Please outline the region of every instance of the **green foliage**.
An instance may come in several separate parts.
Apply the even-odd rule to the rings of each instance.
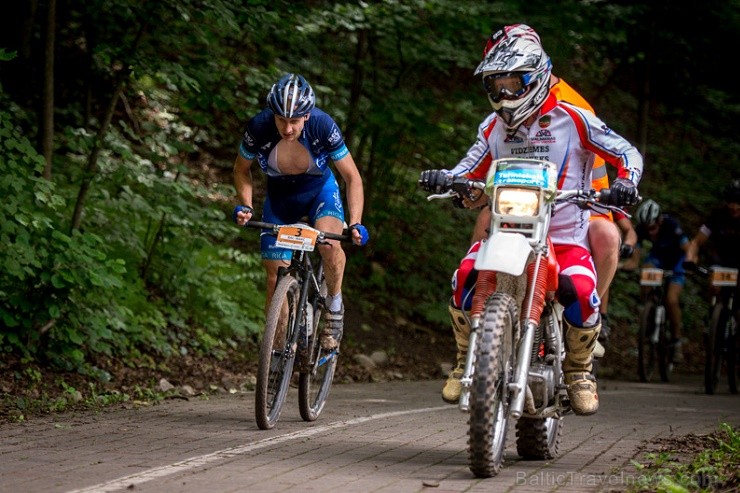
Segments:
[[[670,493],[728,491],[724,488],[737,485],[737,474],[740,469],[740,430],[727,423],[720,423],[717,429],[708,437],[690,437],[692,444],[699,440],[710,440],[708,446],[687,459],[676,456],[684,456],[681,443],[667,451],[657,453],[651,452],[646,454],[643,461],[632,461],[633,465],[640,474],[640,480],[627,489],[627,493],[648,492]]]
[[[449,202],[428,203],[416,184],[420,169],[453,167],[475,139],[478,124],[491,111],[473,71],[494,26],[524,21],[537,29],[558,73],[580,90],[610,126],[635,143],[645,135],[646,169],[640,192],[679,213],[687,231],[693,232],[729,177],[740,172],[736,158],[740,150],[732,128],[740,109],[731,78],[706,78],[705,66],[721,66],[737,29],[738,3],[714,1],[691,17],[670,15],[686,2],[512,2],[504,4],[456,0],[359,2],[236,0],[134,2],[92,0],[58,11],[57,64],[68,69],[55,71],[54,147],[51,181],[41,178],[45,163],[34,140],[42,136],[36,114],[42,105],[43,16],[25,19],[5,16],[0,23],[31,28],[13,40],[16,29],[0,29],[9,39],[0,50],[0,160],[0,241],[0,351],[107,378],[93,362],[106,355],[152,364],[161,357],[194,352],[219,356],[222,349],[257,337],[263,320],[264,282],[255,235],[242,234],[227,220],[233,201],[230,170],[246,120],[262,108],[266,91],[283,71],[304,73],[317,91],[317,104],[337,119],[362,174],[366,193],[364,220],[373,239],[365,249],[350,249],[345,288],[360,307],[383,309],[445,328],[450,276],[467,248],[476,212],[454,209]],[[617,317],[631,317],[635,283],[619,277],[612,290],[610,311]],[[79,229],[71,232],[72,215],[81,186],[91,179]],[[98,126],[111,103],[115,108],[112,124],[100,138]],[[713,32],[687,28],[684,21],[715,26]],[[119,80],[123,83],[120,100],[112,99]],[[257,172],[255,198],[264,194]],[[683,19],[676,27],[667,20]]]

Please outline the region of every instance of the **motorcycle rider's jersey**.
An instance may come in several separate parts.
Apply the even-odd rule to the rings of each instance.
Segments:
[[[318,108],[314,108],[305,124],[302,132],[298,140],[308,151],[311,157],[311,163],[305,174],[313,176],[323,176],[326,172],[331,173],[329,166],[329,159],[336,161],[346,156],[349,152],[344,142],[342,133],[333,119],[323,111]],[[282,139],[275,124],[273,112],[269,109],[265,109],[249,120],[239,150],[240,155],[248,160],[256,159],[262,170],[269,177],[286,176],[277,167],[276,149],[278,142]]]
[[[456,175],[466,175],[473,179],[484,180],[493,160],[503,158],[528,158],[545,159],[556,164],[558,171],[558,189],[573,190],[591,189],[594,160],[597,155],[616,168],[618,177],[628,179],[637,185],[641,177],[643,166],[642,157],[636,148],[592,113],[565,101],[559,101],[550,93],[531,126],[520,125],[514,132],[509,129],[494,111],[479,126],[477,139],[466,155],[451,172]],[[550,229],[550,235],[554,243],[579,245],[588,249],[587,233],[589,210],[580,208],[573,204],[561,203],[555,207]]]

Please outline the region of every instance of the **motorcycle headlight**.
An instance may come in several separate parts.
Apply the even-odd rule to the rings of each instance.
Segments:
[[[524,217],[531,216],[537,216],[539,211],[539,195],[536,190],[520,188],[504,188],[498,190],[495,205],[495,209],[498,214]]]

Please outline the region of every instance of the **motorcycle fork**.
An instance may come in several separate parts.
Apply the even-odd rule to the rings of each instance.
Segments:
[[[531,360],[531,350],[539,323],[531,320],[529,315],[532,311],[532,307],[535,296],[534,291],[539,284],[533,280],[538,278],[540,270],[548,265],[542,261],[547,257],[542,252],[535,255],[532,279],[529,279],[525,304],[527,308],[526,316],[520,319],[527,320],[519,341],[514,341],[517,354],[513,380],[508,385],[508,389],[511,394],[512,401],[509,414],[517,420],[522,415],[527,388],[529,371]],[[481,317],[477,316],[471,319],[471,328],[465,366],[461,382],[462,389],[458,404],[459,409],[466,413],[469,409],[470,396],[478,333]]]

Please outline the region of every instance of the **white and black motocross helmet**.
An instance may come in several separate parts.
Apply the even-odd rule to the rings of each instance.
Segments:
[[[273,112],[276,115],[288,118],[295,118],[307,115],[315,106],[315,95],[313,90],[310,85],[303,76],[296,74],[286,74],[276,83],[272,87],[267,96],[267,105]]]
[[[544,102],[549,92],[549,84],[552,67],[550,59],[542,47],[539,37],[535,31],[524,25],[518,25],[519,28],[510,34],[504,31],[502,36],[494,42],[475,71],[475,75],[482,74],[484,87],[494,111],[499,115],[509,128],[514,129],[538,111]]]

